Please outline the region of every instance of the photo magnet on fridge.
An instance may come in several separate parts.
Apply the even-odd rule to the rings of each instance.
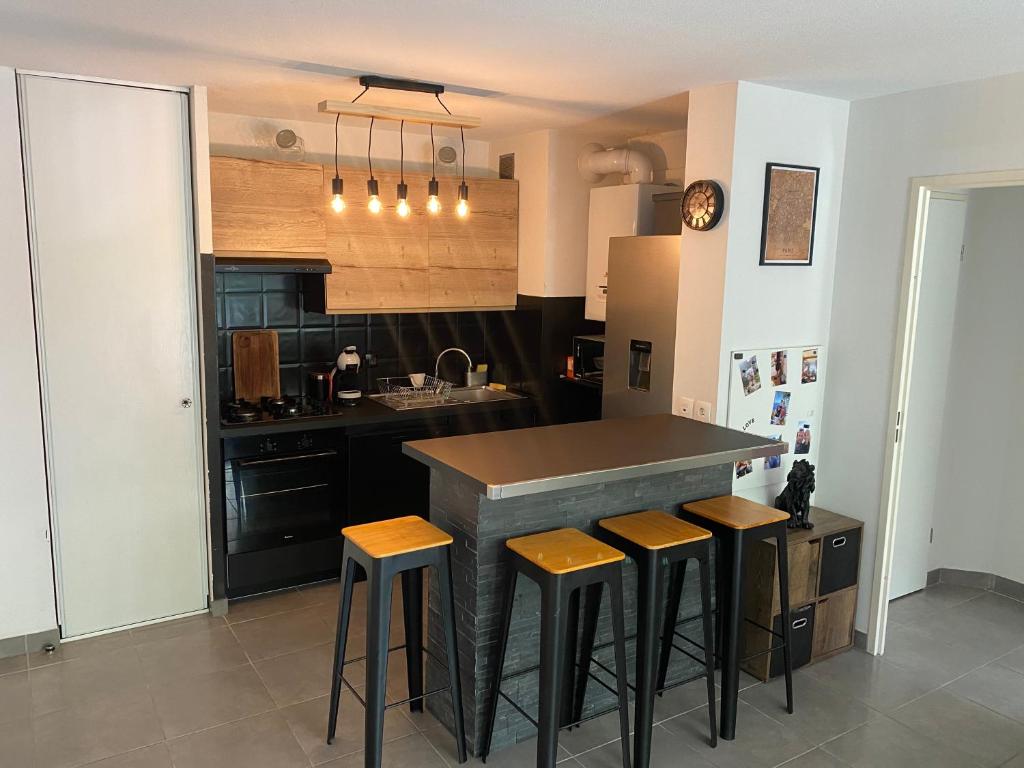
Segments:
[[[741,360],[738,365],[740,373],[744,394],[748,396],[759,390],[761,385],[756,356],[751,356],[750,358]]]

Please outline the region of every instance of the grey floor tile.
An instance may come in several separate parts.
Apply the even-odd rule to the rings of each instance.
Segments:
[[[1024,675],[1024,644],[1022,646],[999,658],[997,662],[1001,665],[1014,670]]]
[[[983,620],[999,626],[1005,629],[1013,629],[1020,633],[1024,634],[1024,603],[1002,595],[988,592],[977,599],[958,607],[958,611],[967,618]]]
[[[331,580],[303,586],[298,588],[299,598],[303,605],[316,605],[326,603],[338,603],[340,598],[340,584],[338,579]]]
[[[215,617],[208,614],[194,616],[172,620],[131,630],[132,638],[136,644],[168,639],[196,632],[205,632],[217,629],[222,629],[227,625],[223,617]]]
[[[872,708],[883,712],[890,711],[926,693],[933,688],[916,677],[913,673],[885,662],[882,657],[873,656],[856,648],[847,652],[807,667],[804,673],[821,681],[826,684],[862,701]]]
[[[275,709],[275,704],[254,669],[247,663],[245,666],[151,686],[150,691],[166,738],[173,738]]]
[[[1003,665],[998,661],[967,674],[947,686],[947,690],[1024,724],[1024,674]]]
[[[85,639],[61,642],[53,652],[49,654],[41,651],[30,654],[28,658],[30,667],[40,667],[76,659],[81,659],[99,655],[105,655],[117,650],[122,650],[130,647],[133,643],[131,631],[125,630]]]
[[[248,768],[308,768],[309,762],[281,714],[277,712],[271,712],[190,735],[168,742],[175,768],[224,768],[228,766],[244,766]]]
[[[148,692],[144,689],[78,701],[63,709],[35,718],[33,723],[37,768],[60,768],[80,765],[163,741],[163,734]]]
[[[1024,753],[1021,753],[1005,763],[1001,768],[1024,768]]]
[[[142,748],[120,755],[89,764],[87,768],[173,768],[169,750],[165,743],[161,743]]]
[[[848,764],[844,762],[820,748],[818,748],[795,758],[779,766],[779,768],[848,768]]]
[[[14,722],[4,725],[0,725],[0,755],[3,759],[4,768],[35,768],[35,753],[32,727],[23,722]]]
[[[408,768],[413,765],[419,768],[446,768],[446,763],[433,748],[428,740],[422,734],[416,733],[387,743],[383,749],[381,768]],[[337,768],[362,768],[364,764],[363,752],[357,752],[325,764]]]
[[[1002,656],[1019,646],[1024,636],[1024,625],[1017,627],[995,616],[992,621],[977,614],[989,612],[972,608],[976,604],[980,604],[985,598],[978,598],[965,604],[937,613],[915,624],[914,628],[946,643],[970,650],[974,666],[979,666]]]
[[[326,732],[329,709],[329,695],[287,707],[281,710],[299,744],[315,766],[363,749],[364,739],[364,709],[350,692],[344,691],[340,702],[339,719],[334,744],[326,744]],[[396,708],[386,710],[384,722],[384,743],[416,733],[416,728],[402,712]]]
[[[911,624],[934,613],[960,604],[985,594],[984,590],[970,587],[941,583],[889,602],[889,620],[905,624]]]
[[[12,722],[27,720],[31,714],[31,691],[28,672],[26,671],[0,677],[0,725]]]
[[[872,721],[823,745],[822,749],[855,768],[978,768],[979,764],[963,752],[936,743],[929,737],[918,733],[886,717]]]
[[[985,766],[998,766],[1024,750],[1024,724],[1009,719],[987,708],[942,689],[931,693],[896,710],[891,717],[911,729],[953,749],[959,749]]]
[[[26,654],[19,654],[0,659],[0,676],[21,672],[25,671],[28,667],[28,658]]]
[[[333,663],[333,644],[323,644],[318,646],[258,662],[253,665],[279,708],[322,696],[330,692]],[[346,667],[346,677],[354,686],[364,681],[361,662]]]
[[[659,722],[708,704],[708,695],[705,679],[700,679],[669,690],[660,695],[655,697],[655,722]],[[716,685],[715,692],[716,698],[720,696],[720,691]]]
[[[886,663],[898,666],[914,675],[920,683],[932,689],[942,686],[991,659],[982,658],[973,648],[947,642],[940,633],[925,631],[902,625],[890,625],[887,629],[886,643],[883,658]]]
[[[858,699],[837,690],[802,671],[794,674],[794,715],[789,715],[784,707],[786,701],[784,679],[776,679],[767,684],[751,688],[741,693],[741,699],[752,705],[764,714],[786,724],[812,744],[819,745],[880,715]]]
[[[232,624],[270,616],[304,607],[308,605],[294,588],[230,601],[225,618],[228,624]]]
[[[584,752],[610,743],[620,738],[621,729],[618,710],[616,710],[584,723],[580,727],[567,731],[560,732],[559,742],[571,755],[578,755]],[[629,705],[628,725],[631,732],[634,719],[633,706]]]
[[[707,715],[701,708],[685,715],[663,722],[661,726],[678,735],[702,757],[720,768],[771,768],[808,751],[815,746],[796,732],[790,725],[766,716],[750,705],[741,700],[739,704],[735,739],[731,741],[719,739],[717,748],[711,748],[707,736]]]
[[[93,656],[88,656],[31,670],[29,676],[32,700],[32,713],[36,716],[55,711],[100,696],[137,690],[145,691],[146,681],[140,661],[133,646]]]
[[[308,648],[334,640],[334,633],[321,618],[313,607],[303,609],[266,617],[231,625],[232,630],[243,648],[253,662]]]
[[[685,737],[660,726],[655,726],[652,732],[650,763],[653,768],[672,768],[685,766],[689,768],[714,768],[714,764],[700,756],[685,739]],[[618,742],[577,755],[576,760],[587,768],[622,768],[622,754]]]
[[[199,675],[235,667],[247,663],[248,659],[231,630],[227,627],[206,632],[191,633],[167,639],[138,644],[136,648],[146,676],[153,683]]]

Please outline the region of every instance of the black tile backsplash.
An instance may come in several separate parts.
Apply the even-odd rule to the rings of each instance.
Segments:
[[[500,323],[496,316],[514,313],[494,312],[329,315],[305,311],[300,286],[295,276],[251,273],[240,274],[218,273],[215,280],[215,298],[217,314],[219,386],[222,399],[233,399],[233,376],[231,353],[231,331],[243,329],[270,329],[278,331],[281,386],[284,394],[292,396],[304,395],[308,373],[330,369],[343,347],[354,344],[364,360],[361,387],[367,391],[375,391],[377,378],[420,372],[433,373],[435,356],[446,347],[457,346],[464,348],[476,363],[487,362],[494,371],[487,324]],[[453,381],[461,382],[466,363],[459,355],[449,355],[442,360],[441,375]],[[367,352],[373,357],[372,366],[366,364]]]

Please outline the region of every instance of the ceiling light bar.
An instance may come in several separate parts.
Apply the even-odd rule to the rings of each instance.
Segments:
[[[481,124],[481,118],[473,116],[452,115],[422,110],[414,110],[335,100],[325,100],[318,103],[318,112],[323,113],[338,114],[369,119],[372,118],[381,120],[402,121],[413,123],[462,128],[478,128]]]
[[[381,88],[438,95],[445,93],[445,86],[440,84],[374,75],[364,75],[359,78],[359,84],[365,88]]]

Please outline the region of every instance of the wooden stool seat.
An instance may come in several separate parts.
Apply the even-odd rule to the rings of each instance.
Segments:
[[[341,530],[343,537],[371,557],[377,559],[389,557],[451,544],[454,540],[451,536],[417,515],[404,517],[346,527]]]
[[[710,538],[713,534],[705,529],[677,518],[661,510],[649,510],[599,520],[599,526],[615,534],[648,550],[658,550]]]
[[[707,519],[725,527],[737,530],[745,530],[788,520],[789,513],[733,495],[728,495],[687,503],[682,506],[685,511],[697,516]]]
[[[620,561],[625,559],[624,553],[576,529],[566,528],[507,540],[506,545],[509,549],[548,573],[563,574]]]

